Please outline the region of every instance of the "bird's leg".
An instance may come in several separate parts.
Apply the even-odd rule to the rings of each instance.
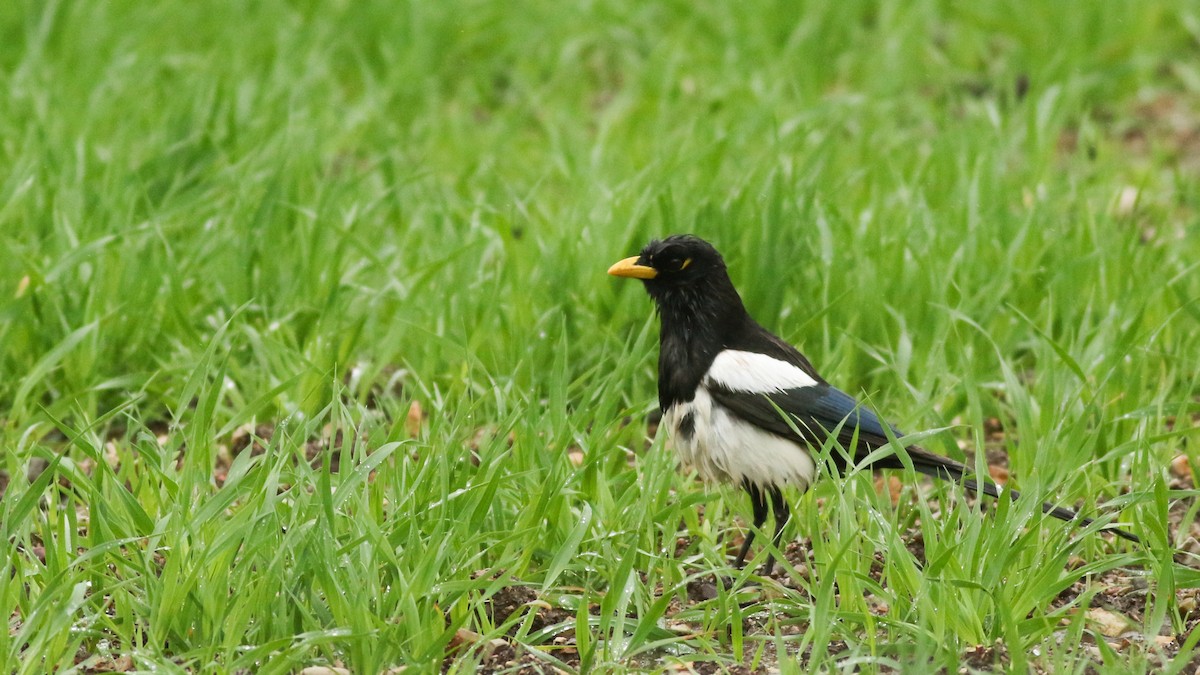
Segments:
[[[779,549],[784,528],[790,518],[790,509],[782,491],[779,487],[772,487],[769,492],[775,525],[775,532],[773,538],[774,548]],[[768,576],[773,572],[774,556],[771,552],[764,567],[762,576]]]
[[[754,538],[756,531],[762,527],[766,520],[768,508],[766,497],[756,485],[747,481],[743,485],[751,499],[753,515],[753,528],[747,532],[743,543],[735,562],[735,566],[739,569],[743,567],[745,559]]]

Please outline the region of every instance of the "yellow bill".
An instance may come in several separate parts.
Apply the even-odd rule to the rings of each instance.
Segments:
[[[657,270],[652,267],[638,264],[639,256],[634,256],[619,261],[611,266],[608,270],[608,274],[614,276],[641,279],[654,279],[657,275]]]

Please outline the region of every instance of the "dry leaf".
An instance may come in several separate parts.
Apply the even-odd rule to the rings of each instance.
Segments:
[[[985,436],[988,440],[998,440],[1004,438],[1004,426],[1000,419],[996,417],[990,417],[985,419],[983,425]]]
[[[461,628],[456,631],[454,636],[447,645],[447,652],[464,645],[474,644],[480,640],[481,636],[477,633],[465,628]]]
[[[1186,455],[1180,454],[1173,458],[1170,463],[1170,471],[1172,475],[1181,478],[1190,478],[1192,474],[1192,470],[1190,464]]]
[[[418,400],[412,400],[406,416],[405,424],[406,430],[410,437],[419,437],[425,415]]]
[[[1198,605],[1197,596],[1194,594],[1183,597],[1179,600],[1177,606],[1181,613],[1187,615],[1195,611]]]
[[[94,656],[76,664],[80,672],[95,673],[128,672],[134,670],[132,657],[127,655],[123,655],[118,657]]]
[[[1127,216],[1131,214],[1138,202],[1140,194],[1139,190],[1135,187],[1131,186],[1124,186],[1121,190],[1118,196],[1116,207],[1116,214],[1120,216]]]
[[[583,452],[578,446],[571,446],[568,450],[567,455],[570,462],[576,467],[580,467],[584,462],[585,457]]]
[[[1128,617],[1106,609],[1097,607],[1088,610],[1086,616],[1105,637],[1117,637],[1129,630],[1132,624]]]
[[[989,474],[994,482],[999,485],[1004,485],[1008,482],[1010,475],[1009,471],[1003,467],[993,466],[989,466]]]
[[[113,440],[106,442],[103,456],[106,463],[111,469],[115,470],[119,468],[120,462],[120,454],[117,445]]]
[[[886,476],[881,475],[876,477],[875,482],[875,489],[877,493],[882,496],[886,495],[889,499],[893,507],[899,505],[900,496],[903,488],[903,484],[900,478],[894,475]]]

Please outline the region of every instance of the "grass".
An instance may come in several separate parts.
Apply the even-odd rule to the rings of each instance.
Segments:
[[[1196,431],[1200,417],[1200,163],[1200,12],[1183,0],[1149,3],[718,3],[259,2],[255,4],[20,2],[0,6],[0,252],[0,532],[7,543],[0,585],[2,671],[288,672],[335,663],[360,673],[558,668],[570,672],[623,672],[671,668],[812,671],[968,669],[1061,672],[1184,671],[1198,659]],[[1122,522],[1146,541],[1145,549],[1042,519],[1033,499],[979,508],[909,474],[895,504],[866,471],[827,479],[793,502],[787,575],[765,580],[727,567],[749,506],[734,490],[696,486],[645,422],[653,407],[657,324],[640,289],[605,278],[606,266],[663,233],[694,231],[719,245],[754,316],[806,350],[830,380],[867,399],[905,430],[942,429],[924,442],[952,456],[1003,459],[1020,490]]]

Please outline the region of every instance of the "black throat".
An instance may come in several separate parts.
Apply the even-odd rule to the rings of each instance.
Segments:
[[[737,337],[754,325],[728,275],[722,271],[687,285],[666,285],[648,281],[645,288],[655,302],[661,319],[659,367],[659,407],[664,411],[672,405],[693,400],[696,390],[718,353],[736,341]]]

